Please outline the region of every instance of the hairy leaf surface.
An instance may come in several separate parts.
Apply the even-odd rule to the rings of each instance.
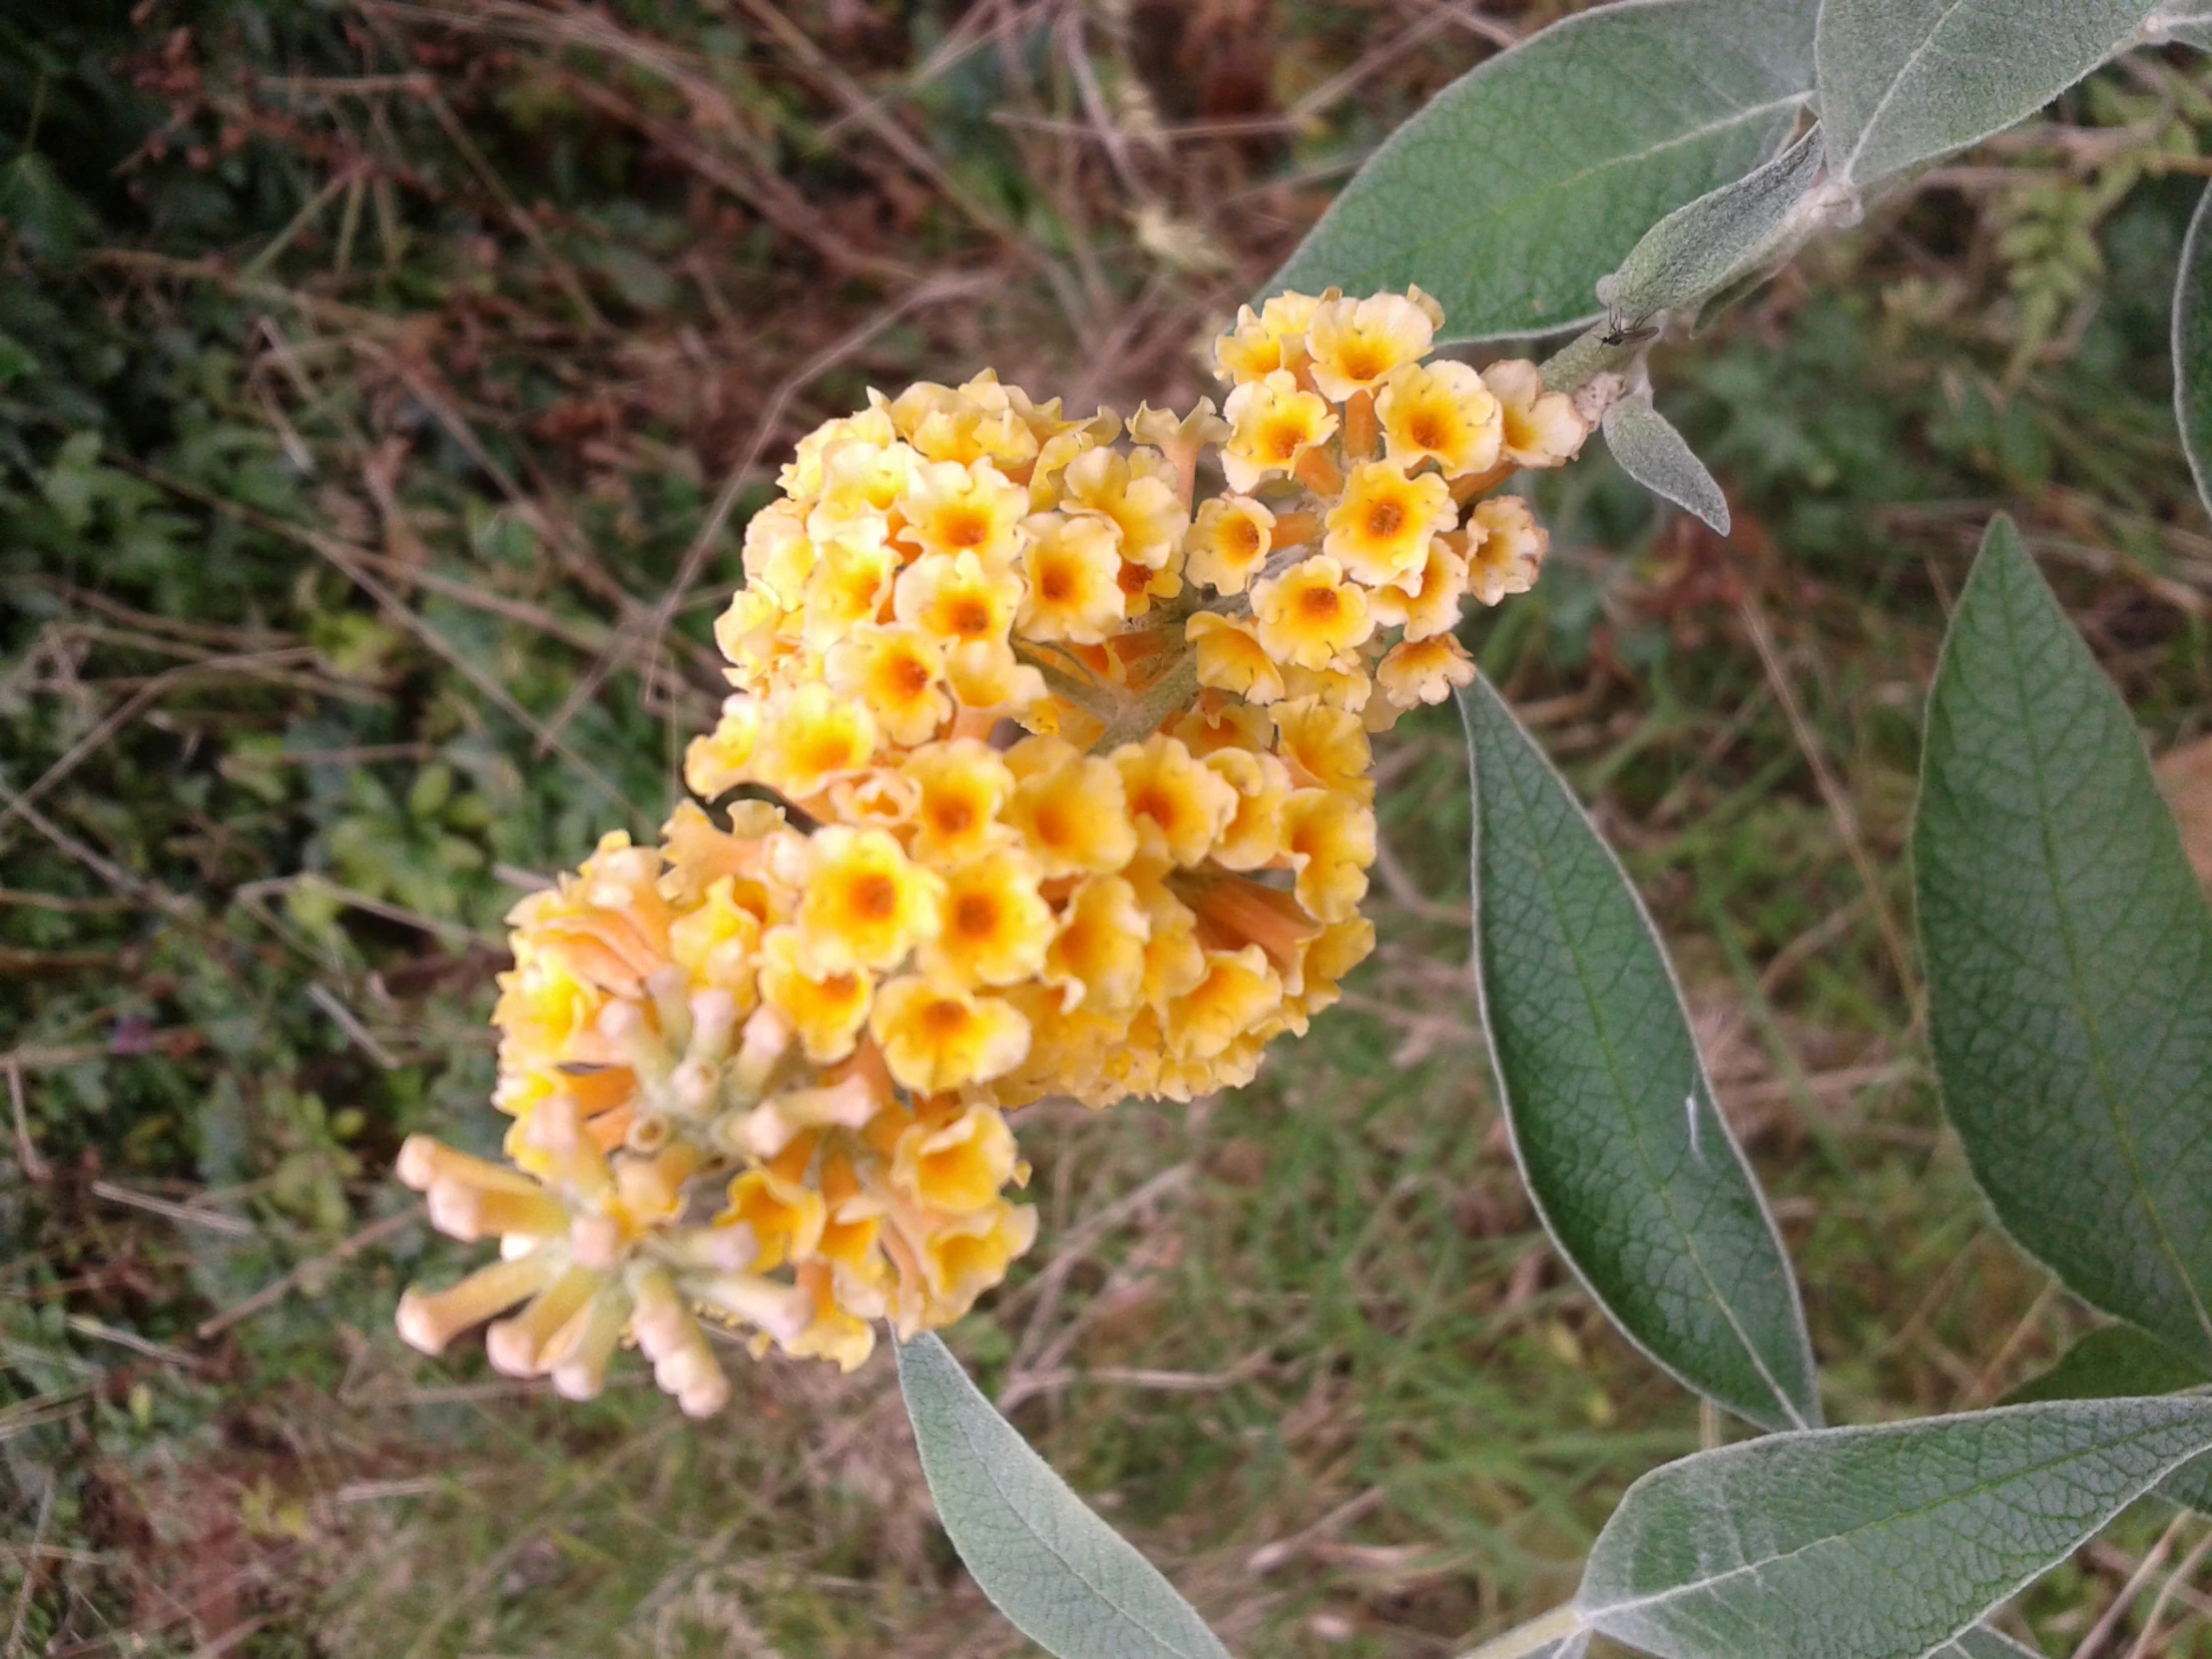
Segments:
[[[1833,175],[1862,187],[1972,144],[2025,119],[2126,45],[2153,9],[2154,0],[1825,0],[1818,23],[1818,73],[1822,120]]]
[[[1227,1659],[1226,1651],[1193,1609],[1140,1553],[1089,1509],[979,1391],[940,1340],[928,1333],[896,1348],[900,1384],[931,1493],[947,1533],[980,1589],[1021,1632],[1059,1659]]]
[[[1954,613],[1929,706],[1922,793],[1912,846],[1930,994],[1931,1040],[1944,1105],[1997,1216],[2014,1238],[2089,1303],[2132,1322],[2200,1364],[2212,1357],[2212,922],[2129,712],[2059,608],[2009,521],[1994,521]]]
[[[1552,1238],[1617,1326],[1679,1380],[1764,1427],[1800,1426],[1820,1420],[1813,1362],[1790,1266],[1756,1183],[1716,1107],[1670,967],[1642,902],[1564,783],[1486,681],[1460,694],[1473,778],[1476,983],[1501,1097],[1524,1178]]]
[[[1635,322],[1662,310],[1690,307],[1761,265],[1785,246],[1795,213],[1817,179],[1825,157],[1817,127],[1776,158],[1745,177],[1671,213],[1643,237],[1615,273],[1599,281],[1596,294],[1623,320]]]
[[[1655,410],[1647,393],[1638,393],[1615,402],[1600,420],[1610,454],[1627,475],[1652,492],[1694,514],[1722,536],[1730,533],[1730,510],[1724,492],[1676,428]]]
[[[1758,167],[1787,138],[1812,85],[1815,0],[1642,0],[1581,13],[1486,61],[1438,94],[1370,158],[1270,286],[1316,291],[1334,283],[1355,294],[1416,282],[1444,305],[1446,339],[1475,339],[1547,332],[1593,316],[1593,287],[1663,216]]]
[[[1664,1659],[1918,1659],[1955,1641],[1978,1659],[1989,1644],[1969,1632],[1986,1612],[2058,1562],[2180,1462],[2212,1446],[2212,1400],[2131,1399],[2033,1404],[1887,1425],[1781,1434],[1693,1456],[1654,1471],[1631,1486],[1593,1547],[1577,1602],[1588,1621],[1609,1636]]]

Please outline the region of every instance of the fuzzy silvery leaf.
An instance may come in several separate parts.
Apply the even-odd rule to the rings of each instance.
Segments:
[[[2202,51],[2212,51],[2212,6],[2201,0],[2166,0],[2165,4],[2156,7],[2146,27],[2147,36],[2154,41],[2176,41]]]
[[[1612,458],[1628,476],[1654,493],[1697,516],[1719,534],[1728,535],[1731,525],[1729,505],[1720,487],[1677,430],[1653,406],[1647,393],[1634,393],[1610,405],[1600,423]]]
[[[2197,1363],[2212,1363],[2212,920],[2128,709],[2072,628],[2008,520],[1993,521],[1953,614],[1929,705],[1913,857],[1930,996],[1931,1042],[1943,1104],[1996,1215],[2012,1237],[2090,1304],[2132,1322]]]
[[[2031,115],[2126,45],[2149,16],[2155,0],[1826,0],[1819,17],[1817,61],[1821,116],[1833,178],[1861,188],[1990,137]]]
[[[1798,213],[1820,173],[1824,156],[1817,127],[1772,161],[1743,178],[1675,211],[1648,232],[1614,273],[1597,283],[1597,296],[1619,318],[1637,322],[1658,312],[1692,306],[1775,256],[1787,244]]]
[[[1334,283],[1355,294],[1417,283],[1442,303],[1447,339],[1493,338],[1551,331],[1591,317],[1594,284],[1627,255],[1646,227],[1767,161],[1787,138],[1812,86],[1815,0],[1637,0],[1583,12],[1480,64],[1401,125],[1351,181],[1269,288],[1318,291]]]
[[[977,1585],[1015,1627],[1058,1659],[1228,1659],[1227,1652],[1199,1616],[1154,1567],[1089,1509],[988,1401],[937,1337],[925,1334],[896,1349],[899,1380],[924,1471],[940,1520]]]
[[[2176,414],[2185,452],[2201,499],[2212,505],[2212,235],[2207,234],[2207,219],[2212,216],[2212,187],[2207,187],[2193,216],[2183,248],[2174,300],[2172,328]]]
[[[2190,1398],[2048,1402],[1892,1424],[1780,1434],[1693,1456],[1655,1470],[1631,1486],[1593,1546],[1577,1601],[1585,1620],[1602,1633],[1663,1659],[1921,1659],[1964,1636],[1969,1653],[1988,1644],[1966,1635],[1988,1611],[2056,1564],[2178,1464],[2212,1446],[2212,1402]]]
[[[1676,984],[1655,929],[1627,877],[1556,772],[1487,682],[1479,681],[1458,698],[1469,739],[1473,799],[1476,989],[1504,1112],[1524,1179],[1551,1237],[1612,1321],[1656,1362],[1689,1386],[1766,1428],[1819,1422],[1813,1363],[1791,1267],[1761,1194],[1715,1103]]]
[[[2074,1344],[2054,1367],[2007,1394],[2002,1404],[2049,1400],[2154,1395],[2199,1388],[2212,1382],[2212,1373],[2131,1326],[2118,1324],[2089,1333]],[[2187,1507],[2212,1512],[2212,1457],[2199,1457],[2181,1465],[2159,1484],[2158,1494]]]

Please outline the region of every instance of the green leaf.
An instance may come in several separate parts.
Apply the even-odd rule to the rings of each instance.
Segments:
[[[1931,697],[1913,854],[1931,1008],[1931,1041],[1944,1105],[1996,1215],[2016,1240],[2090,1304],[2133,1322],[2195,1361],[2212,1362],[2212,922],[2128,711],[2060,610],[2007,519],[1994,520],[1954,613]]]
[[[1160,1573],[1088,1508],[987,1400],[938,1339],[926,1334],[896,1348],[900,1383],[925,1475],[945,1530],[981,1590],[1022,1633],[1059,1659],[1228,1659],[1220,1642]]]
[[[1271,285],[1316,291],[1335,283],[1354,293],[1418,283],[1443,305],[1448,340],[1545,333],[1593,316],[1592,290],[1655,221],[1759,166],[1787,138],[1812,85],[1815,0],[1646,0],[1586,11],[1477,66],[1400,127],[1354,178]]]
[[[1731,529],[1730,509],[1723,491],[1677,430],[1653,406],[1647,391],[1621,398],[1607,409],[1600,422],[1610,454],[1628,476],[1652,492],[1694,514],[1724,537]]]
[[[2196,209],[2184,243],[2175,293],[2172,326],[2176,416],[2186,455],[2201,499],[2212,505],[2212,249],[2206,227],[2212,207],[2212,186],[2208,186]]]
[[[2052,1369],[2009,1392],[2001,1403],[2012,1404],[2057,1399],[2101,1398],[2163,1394],[2212,1382],[2212,1373],[2131,1326],[2119,1324],[2093,1331],[2077,1341]]]
[[[1788,245],[1801,208],[1825,160],[1817,127],[1775,159],[1749,175],[1670,214],[1643,237],[1616,272],[1597,282],[1596,294],[1625,324],[1639,324],[1657,312],[1692,306],[1778,255]]]
[[[1832,178],[1859,188],[1972,144],[2027,118],[2124,46],[2150,13],[2155,0],[1826,0],[1819,18],[1817,56],[1821,112]]]
[[[2162,1394],[2200,1387],[2212,1381],[2212,1373],[2131,1326],[2120,1324],[2093,1331],[2077,1342],[2053,1368],[2012,1391],[1999,1403],[2010,1404],[2052,1399],[2087,1399]],[[2212,1513],[2212,1455],[2187,1461],[2160,1482],[2158,1494],[2184,1506]]]
[[[1800,1426],[1820,1420],[1812,1358],[1790,1266],[1756,1183],[1718,1111],[1661,943],[1635,891],[1564,783],[1487,682],[1479,681],[1458,700],[1469,736],[1473,789],[1476,983],[1504,1110],[1524,1179],[1553,1240],[1610,1318],[1657,1363],[1682,1382],[1764,1427]]]
[[[1632,1485],[1594,1544],[1577,1600],[1586,1620],[1601,1632],[1663,1659],[1916,1659],[1963,1636],[1969,1651],[1988,1645],[1967,1633],[1984,1614],[2055,1564],[2178,1464],[2212,1446],[2212,1400],[2054,1401],[1902,1423],[1777,1435],[1701,1454],[1657,1469]]]

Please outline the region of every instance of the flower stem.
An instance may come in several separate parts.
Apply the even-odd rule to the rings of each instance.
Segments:
[[[1523,1659],[1554,1643],[1570,1637],[1583,1628],[1583,1620],[1578,1608],[1570,1602],[1506,1632],[1463,1655],[1459,1659]]]

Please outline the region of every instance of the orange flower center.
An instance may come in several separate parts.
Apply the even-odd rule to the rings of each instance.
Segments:
[[[952,602],[946,610],[945,619],[952,632],[963,637],[971,638],[986,634],[990,630],[991,616],[989,607],[979,598],[963,598]]]
[[[1362,381],[1375,379],[1388,368],[1387,353],[1377,343],[1369,341],[1356,341],[1347,348],[1341,358],[1341,366],[1347,378]]]
[[[1139,789],[1130,799],[1129,808],[1133,816],[1149,820],[1165,829],[1171,827],[1177,815],[1173,801],[1165,792],[1155,787]]]
[[[939,522],[940,539],[949,546],[970,549],[983,545],[989,540],[990,522],[986,515],[976,508],[955,508],[944,511]]]
[[[1406,517],[1402,504],[1393,500],[1382,500],[1373,504],[1368,512],[1367,528],[1372,537],[1386,538],[1395,535],[1403,526]]]
[[[941,1039],[948,1038],[958,1033],[967,1023],[967,1012],[960,1002],[947,998],[930,1001],[920,1012],[920,1024],[934,1037]]]
[[[883,874],[867,874],[854,881],[849,891],[849,905],[854,915],[876,920],[888,918],[896,912],[898,895],[896,885],[890,876]]]
[[[1305,589],[1299,596],[1299,611],[1306,619],[1318,624],[1334,620],[1342,611],[1342,597],[1336,588],[1316,586]]]
[[[1445,422],[1434,410],[1423,409],[1415,413],[1408,423],[1408,436],[1414,446],[1425,450],[1438,451],[1446,446],[1448,435]]]
[[[982,892],[961,895],[954,907],[954,931],[967,938],[986,938],[998,930],[999,906],[993,897]]]
[[[1274,423],[1264,429],[1260,437],[1261,452],[1279,463],[1286,463],[1294,457],[1306,441],[1306,430],[1303,423],[1292,419],[1284,419]]]
[[[1075,586],[1072,575],[1064,566],[1057,563],[1049,563],[1038,572],[1037,591],[1040,597],[1052,603],[1062,603],[1072,596]]]
[[[890,666],[888,677],[892,686],[907,699],[918,699],[928,688],[931,676],[928,664],[917,657],[905,656],[894,660]]]

